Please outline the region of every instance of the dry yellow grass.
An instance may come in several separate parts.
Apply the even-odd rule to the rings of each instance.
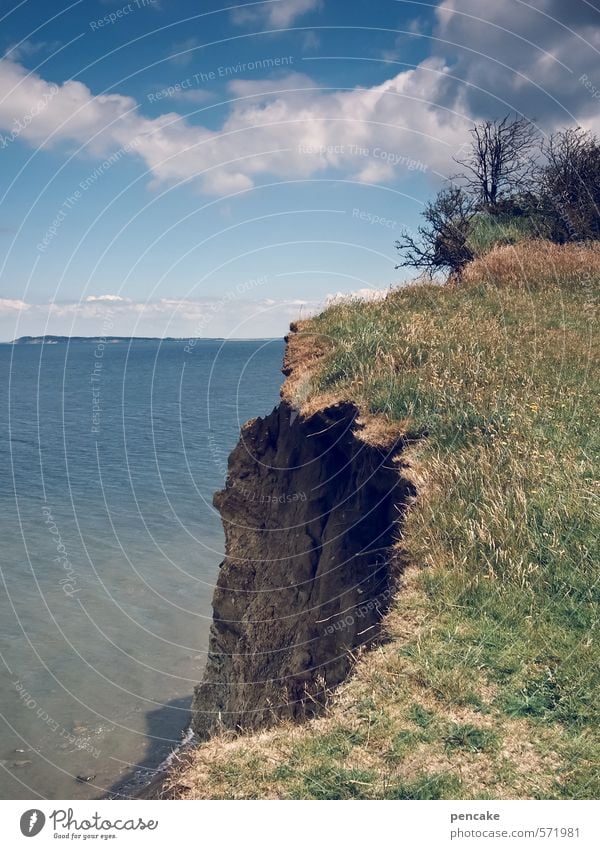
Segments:
[[[597,698],[600,686],[598,564],[598,345],[597,322],[600,252],[595,246],[559,246],[536,242],[498,248],[466,269],[460,286],[415,285],[394,292],[384,302],[338,305],[299,327],[288,355],[293,374],[282,394],[308,412],[331,398],[356,402],[374,439],[401,432],[418,438],[405,455],[419,493],[407,516],[398,547],[410,565],[386,622],[388,641],[357,660],[353,676],[332,697],[323,717],[300,726],[284,724],[258,734],[214,739],[187,754],[168,779],[171,791],[181,798],[592,798],[600,794],[600,727]]]
[[[600,246],[594,243],[576,243],[561,245],[542,240],[521,241],[518,245],[508,245],[495,247],[490,252],[467,265],[461,278],[461,285],[477,285],[483,281],[504,288],[522,288],[534,290],[542,288],[555,287],[565,290],[573,286],[595,288],[600,274]]]

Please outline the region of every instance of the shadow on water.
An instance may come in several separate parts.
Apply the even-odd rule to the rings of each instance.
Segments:
[[[127,799],[143,797],[144,789],[152,787],[154,782],[163,774],[157,767],[180,745],[191,720],[190,710],[192,695],[175,699],[146,714],[146,729],[147,739],[145,756],[122,777],[107,789],[105,798],[114,799]]]

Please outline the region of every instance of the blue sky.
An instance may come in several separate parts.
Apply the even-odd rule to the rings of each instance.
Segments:
[[[600,89],[598,12],[586,2],[499,0],[490,5],[472,0],[445,0],[438,4],[397,0],[285,0],[227,6],[215,1],[159,0],[52,2],[12,0],[2,6],[0,34],[0,340],[40,333],[255,336],[282,336],[290,321],[319,307],[333,294],[383,289],[404,279],[395,269],[394,241],[403,228],[416,228],[423,204],[455,168],[452,161],[467,140],[471,121],[513,110],[534,120],[542,133],[576,122],[597,130]]]

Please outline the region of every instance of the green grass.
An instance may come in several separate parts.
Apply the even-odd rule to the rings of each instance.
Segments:
[[[412,706],[407,716],[418,726],[425,729],[429,728],[432,724],[435,716],[433,712],[425,709],[424,707],[417,703],[412,705]]]
[[[476,256],[481,256],[487,253],[495,246],[516,244],[521,241],[532,238],[538,235],[542,224],[528,217],[505,214],[492,215],[481,211],[474,218],[471,225],[468,243]]]
[[[362,409],[398,422],[406,433],[422,439],[412,455],[427,480],[426,491],[409,515],[403,545],[410,561],[425,567],[421,581],[436,619],[428,638],[402,648],[421,667],[422,679],[437,698],[450,704],[475,704],[482,675],[496,690],[494,705],[508,716],[561,727],[565,756],[586,738],[587,759],[600,761],[599,721],[600,663],[598,628],[600,617],[597,480],[598,434],[598,342],[594,327],[600,278],[595,263],[571,267],[562,279],[511,279],[503,289],[501,260],[479,281],[474,270],[468,285],[452,288],[427,285],[411,286],[378,303],[335,305],[310,323],[310,331],[322,333],[330,345],[314,384],[315,393],[333,390],[358,402]],[[600,792],[597,768],[590,768],[576,792],[591,796]],[[558,776],[555,794],[569,797],[573,788]],[[463,730],[469,741],[477,734]]]
[[[486,729],[479,728],[470,724],[462,724],[456,723],[450,730],[444,741],[447,750],[458,749],[463,749],[470,752],[480,752],[488,750],[495,746],[497,742],[497,738],[495,734]]]
[[[413,781],[390,786],[383,795],[384,799],[407,800],[432,800],[461,798],[461,787],[460,780],[455,776],[447,774],[435,774],[431,775],[423,774]]]
[[[362,770],[349,770],[341,768],[334,768],[325,762],[321,765],[314,766],[304,774],[301,786],[292,794],[292,798],[303,798],[325,800],[364,799],[369,797],[369,789],[376,780],[376,776],[370,772]]]
[[[598,472],[599,345],[597,332],[600,250],[532,243],[499,248],[466,269],[461,286],[414,285],[395,292],[382,302],[342,302],[301,325],[299,332],[322,337],[325,353],[302,386],[308,403],[325,395],[355,401],[364,412],[410,438],[405,454],[419,494],[405,517],[399,548],[408,565],[404,583],[387,618],[389,641],[360,659],[351,680],[333,699],[324,717],[296,728],[285,726],[220,747],[218,741],[198,750],[196,765],[183,779],[194,797],[361,798],[420,799],[449,798],[597,798],[600,794],[600,639]]]

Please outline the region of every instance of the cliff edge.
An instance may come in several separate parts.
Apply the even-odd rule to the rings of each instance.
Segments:
[[[337,401],[318,410],[298,409],[290,402],[290,386],[302,377],[294,368],[295,346],[306,344],[306,337],[290,335],[284,370],[288,375],[280,404],[268,417],[251,420],[242,429],[240,441],[230,456],[226,486],[213,500],[222,515],[226,545],[213,600],[213,615],[208,658],[203,681],[196,689],[192,706],[194,730],[201,740],[227,729],[256,729],[280,717],[299,718],[315,714],[328,691],[346,678],[358,650],[374,641],[402,564],[393,550],[404,508],[415,489],[403,475],[402,442],[396,437],[372,442],[354,404]]]
[[[592,510],[592,484],[598,479],[597,406],[600,356],[597,319],[600,252],[596,246],[558,245],[537,241],[497,248],[465,269],[460,285],[413,284],[393,290],[383,301],[343,301],[304,323],[290,336],[281,408],[270,416],[247,425],[231,460],[229,485],[219,497],[229,545],[215,596],[215,620],[207,678],[196,694],[196,725],[204,736],[219,728],[270,726],[254,732],[217,734],[177,758],[160,791],[180,799],[446,799],[597,798],[599,793],[600,725],[595,695],[600,685],[600,643],[592,638],[598,619],[597,517]],[[267,722],[272,715],[292,717],[316,711],[324,689],[342,678],[353,667],[317,717],[307,722]],[[372,651],[356,652],[380,630],[386,635]]]

